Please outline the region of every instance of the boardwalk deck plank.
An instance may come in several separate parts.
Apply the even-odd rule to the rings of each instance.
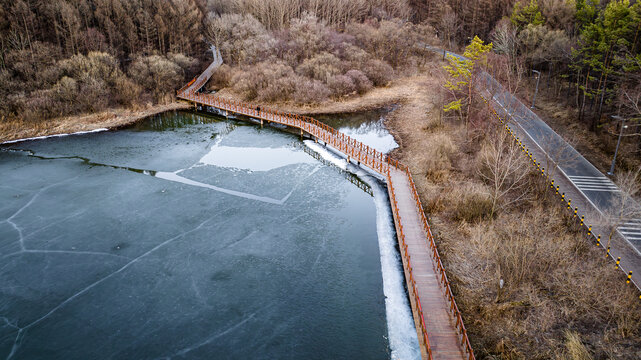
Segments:
[[[422,220],[417,210],[406,172],[392,168],[390,175],[395,192],[395,197],[398,204],[398,209],[404,233],[412,268],[415,275],[416,286],[419,298],[424,309],[425,319],[433,359],[462,359],[466,357],[460,344],[459,338],[454,319],[449,310],[449,306],[439,281],[435,265],[432,260],[426,234],[421,224]]]

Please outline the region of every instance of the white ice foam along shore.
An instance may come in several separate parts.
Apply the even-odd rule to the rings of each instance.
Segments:
[[[93,129],[95,130],[76,132],[72,133],[58,134],[43,136],[27,138],[20,139],[7,141],[0,143],[0,145],[9,144],[27,141],[33,140],[37,140],[55,137],[62,137],[72,135],[78,135],[99,132],[107,131],[110,129],[104,128]]]
[[[347,163],[347,161],[334,153],[313,141],[307,140],[304,144],[321,155],[325,159],[342,169],[352,172],[369,185],[373,192],[377,216],[377,232],[381,262],[389,343],[392,359],[420,359],[421,355],[412,314],[404,286],[404,278],[401,260],[396,247],[396,239],[391,210],[386,189],[378,180],[359,167]]]

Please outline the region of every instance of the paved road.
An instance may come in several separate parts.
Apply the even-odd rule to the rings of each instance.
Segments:
[[[602,224],[615,205],[620,202],[622,194],[619,188],[542,120],[527,106],[503,87],[488,72],[482,72],[477,87],[492,104],[501,117],[509,120],[510,127],[535,155],[542,166],[552,170],[550,176],[557,179],[555,183],[561,185],[560,190],[569,194],[576,194],[582,198],[574,197],[573,206],[579,206],[577,199],[584,206],[578,211],[585,214],[587,224]],[[633,270],[633,278],[638,288],[641,283],[641,219],[632,218],[626,220],[624,224],[618,227],[617,234],[623,241],[614,241],[612,252],[614,257],[621,256],[625,270]],[[442,54],[444,50],[425,45],[432,51]],[[455,53],[445,52],[459,59],[467,59]],[[596,226],[605,234],[608,230],[603,226]],[[632,206],[640,207],[637,203],[631,201]],[[572,188],[564,187],[568,183]]]
[[[495,104],[495,108],[501,117],[508,118],[516,125],[513,130],[530,138],[546,155],[539,159],[544,167],[547,163],[552,169],[557,162],[560,175],[566,177],[600,213],[606,216],[613,211],[621,200],[622,193],[616,185],[555,132],[532,111],[495,81],[490,75],[484,72],[481,78],[486,90]],[[641,252],[641,219],[629,219],[624,227],[619,227],[620,235],[624,236],[637,250]]]

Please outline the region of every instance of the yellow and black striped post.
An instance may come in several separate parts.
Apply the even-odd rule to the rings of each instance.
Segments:
[[[629,271],[626,282],[627,283],[629,284],[631,281],[632,275],[632,271]]]
[[[588,229],[588,236],[592,235],[591,234],[592,226],[589,226]]]
[[[573,218],[576,218],[577,217],[578,209],[576,206],[574,209],[574,213]]]
[[[566,202],[564,201],[565,197],[565,193],[562,193],[561,198],[562,198],[562,202]]]
[[[606,254],[606,258],[609,256],[610,252],[610,246],[608,246],[607,249]]]
[[[580,224],[582,227],[584,224],[584,217],[582,214]]]
[[[558,186],[557,184],[556,189],[555,195],[558,195],[559,193],[559,184]]]
[[[571,199],[569,199],[567,207],[568,210],[572,209],[571,208]]]
[[[554,179],[552,179],[551,182],[551,187],[553,190],[554,186]]]
[[[619,268],[621,257],[618,257],[616,261],[615,269],[619,269]]]
[[[596,244],[598,248],[600,246],[601,236],[602,235],[598,235],[597,239],[597,243]]]

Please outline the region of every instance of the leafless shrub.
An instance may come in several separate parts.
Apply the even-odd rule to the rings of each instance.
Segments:
[[[67,106],[71,106],[75,101],[78,97],[78,84],[76,80],[72,78],[64,76],[54,87],[53,90],[56,100],[66,104]],[[64,112],[69,112],[68,110]]]
[[[351,78],[356,87],[356,91],[360,94],[362,94],[368,91],[372,88],[372,84],[365,74],[364,75],[361,71],[352,69],[352,70],[347,71],[345,75]]]
[[[75,102],[78,102],[78,106],[84,111],[90,111],[95,112],[104,109],[108,105],[110,94],[108,87],[103,80],[88,77],[81,82],[78,92],[78,96]]]
[[[319,103],[327,100],[330,94],[330,91],[325,84],[317,80],[313,80],[302,78],[298,78],[295,86],[296,90],[293,95],[293,100],[298,103],[304,104],[313,103]]]
[[[75,55],[70,58],[60,61],[58,65],[65,75],[78,80],[85,76],[102,80],[107,83],[111,84],[119,77],[123,75],[120,69],[118,61],[115,57],[107,53],[91,52],[87,56],[81,55]]]
[[[488,139],[484,144],[477,158],[478,163],[477,167],[479,176],[490,186],[490,194],[492,201],[491,211],[490,216],[493,216],[497,209],[507,207],[526,200],[531,195],[528,186],[527,178],[530,173],[530,166],[525,160],[518,145],[502,131],[498,129],[496,134]]]
[[[116,79],[114,90],[115,99],[118,103],[126,105],[130,105],[135,103],[138,101],[143,90],[142,87],[124,75]]]
[[[370,59],[361,65],[360,69],[372,82],[374,86],[384,86],[388,84],[392,79],[394,75],[394,71],[392,67],[384,61],[375,59]]]
[[[412,63],[417,56],[422,57],[426,55],[425,49],[417,48],[417,44],[423,42],[429,33],[433,34],[434,30],[430,27],[422,25],[416,25],[396,19],[392,20],[370,21],[362,23],[351,23],[346,28],[346,32],[354,36],[357,45],[361,47],[377,59],[385,61],[396,69],[404,67]]]
[[[138,56],[129,68],[128,73],[130,77],[148,91],[154,95],[156,101],[168,101],[173,95],[175,90],[181,85],[184,80],[183,72],[180,66],[164,57],[158,55]]]
[[[64,108],[62,110],[54,98],[55,96],[54,91],[50,90],[39,90],[33,92],[27,97],[21,96],[13,97],[12,101],[15,101],[17,107],[22,115],[22,118],[31,121],[35,121],[44,118],[63,115]]]
[[[198,62],[197,59],[187,56],[181,53],[168,53],[166,56],[168,60],[169,60],[178,65],[182,69],[184,73],[196,73],[197,71]]]
[[[344,50],[341,55],[341,58],[350,63],[350,67],[354,68],[358,68],[364,64],[370,59],[370,55],[362,48],[352,44],[346,44]]]
[[[304,60],[303,63],[296,68],[296,72],[301,75],[325,82],[332,76],[342,73],[342,61],[332,54],[327,52],[323,52],[310,58]]]
[[[212,75],[212,76],[207,84],[209,88],[218,89],[228,87],[232,85],[232,79],[234,74],[234,70],[230,66],[226,64],[222,64]]]
[[[273,102],[278,101],[286,101],[290,99],[292,94],[295,92],[299,77],[298,76],[290,77],[286,76],[284,77],[276,78],[268,83],[267,86],[259,90],[257,96],[257,100]]]
[[[285,98],[290,95],[293,90],[293,86],[287,81],[282,80],[292,79],[297,76],[292,68],[284,63],[274,62],[262,62],[238,72],[233,76],[232,81],[234,90],[239,93],[247,100],[253,100],[257,98],[262,91],[263,98],[276,100]]]
[[[251,15],[229,14],[217,15],[210,12],[206,21],[205,32],[207,39],[220,50],[224,59],[225,63],[232,65],[242,64],[253,64],[262,60],[269,55],[270,50],[275,46],[275,41],[267,31],[263,25]]]
[[[333,97],[340,97],[356,92],[357,88],[352,78],[346,75],[337,75],[329,78],[327,84],[331,92]]]
[[[295,53],[299,63],[300,62],[324,51],[329,51],[329,42],[326,40],[330,37],[331,30],[313,14],[307,13],[300,18],[292,19],[289,30],[290,43],[291,51]]]

